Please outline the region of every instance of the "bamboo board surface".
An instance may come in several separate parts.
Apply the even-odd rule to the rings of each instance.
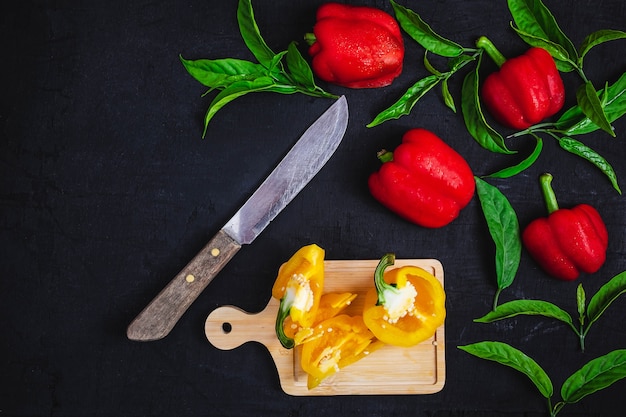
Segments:
[[[264,310],[258,313],[249,313],[233,306],[222,306],[211,312],[205,321],[205,334],[210,343],[220,350],[231,350],[247,342],[253,341],[263,344],[269,351],[278,371],[281,387],[286,394],[297,396],[343,395],[431,394],[441,390],[445,382],[445,353],[444,326],[440,327],[432,338],[416,346],[408,348],[384,346],[361,360],[342,369],[312,390],[307,389],[307,376],[299,364],[299,348],[289,350],[282,347],[275,334],[274,328],[279,301],[272,297]],[[373,276],[378,260],[326,260],[325,266],[324,292],[351,292],[359,295],[345,311],[346,314],[357,315],[362,313],[364,295],[373,285]],[[419,266],[436,276],[443,285],[444,281],[443,268],[440,262],[434,259],[397,259],[389,269],[406,265]]]

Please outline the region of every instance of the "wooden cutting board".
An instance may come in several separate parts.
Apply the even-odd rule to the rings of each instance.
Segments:
[[[299,347],[289,350],[282,347],[275,334],[274,328],[279,302],[273,297],[261,313],[249,313],[232,306],[222,306],[211,312],[205,321],[205,334],[210,343],[220,350],[231,350],[251,340],[262,344],[269,350],[278,371],[281,386],[285,393],[296,396],[412,394],[428,394],[440,391],[445,384],[445,357],[444,326],[440,327],[432,338],[416,346],[408,348],[385,346],[323,381],[319,386],[311,390],[306,388],[307,376],[299,364]],[[364,295],[373,285],[373,274],[379,260],[327,260],[325,264],[324,292],[351,292],[359,295],[344,312],[351,315],[361,315]],[[436,276],[444,284],[443,268],[440,262],[434,259],[397,259],[391,268],[407,265],[419,266]]]

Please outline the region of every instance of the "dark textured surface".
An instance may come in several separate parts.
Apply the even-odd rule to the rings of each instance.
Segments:
[[[202,117],[210,99],[185,71],[177,58],[251,58],[238,33],[235,1],[86,2],[72,0],[4,2],[0,16],[0,214],[0,416],[238,416],[261,415],[290,416],[545,416],[545,401],[526,377],[505,367],[471,357],[455,346],[485,340],[500,340],[522,349],[544,367],[555,384],[555,402],[564,379],[586,361],[626,345],[626,300],[618,299],[589,332],[586,353],[579,352],[574,332],[552,321],[529,316],[487,325],[471,322],[489,310],[494,290],[493,247],[476,197],[452,225],[431,231],[404,222],[378,205],[367,192],[366,177],[377,168],[375,153],[383,147],[393,148],[407,129],[420,126],[433,130],[466,157],[476,174],[486,174],[517,160],[483,151],[465,131],[462,117],[448,110],[434,91],[417,104],[411,115],[369,130],[364,125],[426,73],[421,63],[423,50],[406,36],[405,72],[391,87],[375,90],[347,90],[319,83],[334,93],[347,94],[351,115],[347,136],[332,160],[252,245],[242,248],[164,340],[148,343],[129,342],[124,334],[127,324],[229,218],[306,128],[332,101],[296,95],[251,94],[220,110],[202,141]],[[328,259],[371,259],[393,250],[399,258],[438,258],[444,264],[447,294],[447,383],[440,394],[421,396],[296,398],[282,394],[271,358],[262,346],[250,343],[228,353],[214,349],[204,337],[203,323],[210,310],[229,303],[254,313],[266,305],[278,266],[300,247],[313,242],[325,248]],[[531,169],[509,180],[490,181],[508,196],[523,225],[544,212],[536,179],[542,171],[552,171],[561,207],[587,202],[598,207],[611,233],[607,261],[598,273],[569,284],[548,279],[524,253],[517,279],[500,299],[543,298],[576,315],[575,290],[580,281],[590,295],[605,281],[626,269],[626,203],[597,169],[547,140],[542,155]],[[488,35],[509,57],[527,48],[511,30],[504,0],[402,2],[420,14],[436,31],[468,47],[480,35]],[[547,2],[563,29],[578,46],[585,35],[599,29],[625,29],[626,7],[622,0]],[[253,3],[261,32],[272,49],[281,50],[311,28],[319,1],[258,2]],[[626,68],[624,40],[594,48],[585,61],[587,75],[597,84],[614,81]],[[561,416],[622,416],[623,381],[563,409]],[[610,161],[622,182],[626,178],[625,119],[615,123],[617,139],[596,132],[583,140]],[[564,75],[570,106],[580,79],[572,73]],[[532,145],[527,138],[509,142],[524,155]],[[460,97],[460,75],[451,84],[454,97]],[[392,11],[387,1],[360,2]]]

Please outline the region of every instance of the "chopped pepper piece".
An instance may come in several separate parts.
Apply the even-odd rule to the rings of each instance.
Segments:
[[[288,315],[293,323],[302,327],[311,327],[315,321],[316,313],[318,309],[323,289],[324,275],[324,250],[315,244],[311,244],[300,249],[286,262],[280,266],[277,278],[272,289],[272,297],[281,300],[277,316],[275,330],[278,338],[283,346],[289,349],[294,347],[294,340],[286,335],[284,329],[284,322]]]
[[[291,321],[289,316],[284,322],[284,331],[286,336],[293,339],[295,346],[308,342],[319,334],[315,334],[313,328],[321,322],[337,315],[343,310],[350,305],[353,300],[357,297],[357,294],[347,292],[345,293],[328,293],[322,294],[313,325],[312,327],[303,327]]]
[[[608,245],[608,234],[605,224],[596,209],[586,204],[580,204],[570,209],[559,208],[554,192],[551,186],[552,174],[545,173],[540,176],[540,184],[549,214],[548,217],[535,219],[527,226],[522,235],[522,240],[527,250],[535,260],[547,273],[556,278],[569,281],[574,280],[578,277],[581,271],[587,273],[594,273],[602,266],[606,259],[606,252]]]
[[[391,345],[406,347],[413,346],[426,340],[434,335],[438,327],[442,325],[446,317],[445,302],[445,292],[441,284],[436,277],[423,269],[415,266],[408,266],[392,269],[385,272],[386,268],[394,264],[395,260],[394,254],[385,254],[379,263],[375,271],[375,287],[368,291],[365,297],[363,316],[364,322],[378,340]]]
[[[307,385],[309,389],[315,388],[326,378],[332,375],[341,369],[361,359],[383,344],[375,341],[372,332],[365,326],[362,316],[350,316],[342,314],[323,321],[314,328],[315,335],[312,340],[302,345],[301,360],[301,365],[304,371],[308,374]]]

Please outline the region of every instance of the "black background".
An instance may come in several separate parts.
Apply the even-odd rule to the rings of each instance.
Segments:
[[[435,89],[416,105],[411,115],[370,129],[364,126],[427,72],[422,65],[423,49],[407,36],[404,72],[390,87],[373,90],[349,90],[319,82],[326,90],[347,96],[351,118],[345,139],[327,165],[251,246],[244,247],[209,286],[165,339],[150,343],[129,342],[124,333],[129,322],[231,216],[304,131],[333,101],[300,95],[250,94],[224,107],[210,123],[206,139],[201,139],[203,115],[212,96],[201,97],[205,89],[186,73],[178,58],[252,58],[239,35],[236,19],[237,1],[4,1],[0,18],[1,71],[0,93],[0,381],[0,416],[238,416],[261,415],[292,416],[546,416],[546,402],[525,376],[506,367],[472,357],[455,346],[486,340],[505,341],[534,357],[552,378],[557,402],[562,382],[585,362],[615,349],[626,348],[625,300],[619,298],[589,332],[586,353],[580,353],[574,332],[557,322],[536,317],[520,317],[495,324],[478,324],[471,321],[489,311],[495,289],[494,249],[476,196],[453,224],[432,231],[405,222],[382,207],[369,194],[365,180],[378,166],[376,151],[397,146],[404,131],[417,126],[433,130],[462,154],[479,176],[519,161],[534,146],[530,137],[509,140],[509,146],[520,151],[519,156],[499,156],[484,150],[467,134],[461,116],[448,110]],[[278,267],[299,248],[311,242],[324,247],[327,259],[374,259],[393,250],[398,258],[438,258],[445,269],[448,317],[446,323],[447,384],[439,394],[420,396],[287,397],[281,390],[273,362],[264,347],[253,342],[231,351],[218,351],[204,338],[203,325],[208,312],[227,303],[255,313],[266,305]],[[581,282],[590,296],[607,280],[626,269],[626,203],[596,167],[560,149],[555,141],[548,138],[538,162],[522,174],[507,180],[488,180],[508,197],[523,225],[545,213],[537,182],[540,172],[551,171],[561,207],[587,202],[599,209],[611,234],[606,262],[599,272],[567,284],[548,278],[524,252],[516,281],[501,295],[501,302],[519,298],[539,298],[553,302],[576,316],[575,287]],[[480,34],[489,36],[507,57],[522,53],[527,47],[509,27],[510,15],[504,0],[399,2],[420,14],[437,32],[469,48]],[[601,29],[625,29],[626,5],[622,0],[590,1],[546,1],[566,34],[579,46],[586,34]],[[276,52],[311,29],[319,1],[257,1],[253,5],[260,31]],[[626,68],[624,41],[616,41],[594,48],[585,59],[586,74],[598,86],[615,81]],[[621,416],[625,381],[563,408],[562,416]],[[626,181],[625,119],[615,122],[617,138],[598,132],[579,138],[611,162],[620,180]],[[569,108],[581,78],[564,73]],[[450,85],[459,106],[462,72]],[[387,1],[349,2],[369,5],[393,12]]]

